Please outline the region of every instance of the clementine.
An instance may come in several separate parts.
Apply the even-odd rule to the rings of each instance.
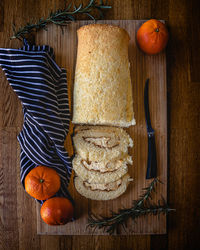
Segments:
[[[137,42],[141,50],[150,55],[156,54],[160,52],[165,48],[168,41],[168,37],[169,37],[168,31],[165,25],[161,22],[155,19],[151,19],[142,24],[140,28],[138,29],[137,34]]]
[[[38,166],[30,171],[25,178],[25,188],[28,194],[35,198],[39,200],[45,200],[53,196],[60,188],[60,178],[56,171],[54,169],[44,166]]]
[[[41,217],[45,223],[49,224],[50,225],[63,225],[70,221],[72,219],[73,215],[73,206],[71,202],[66,198],[60,197],[54,197],[45,201],[42,206],[40,211]]]

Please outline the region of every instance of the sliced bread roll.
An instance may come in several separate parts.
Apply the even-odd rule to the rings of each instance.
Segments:
[[[81,158],[86,159],[89,161],[103,161],[107,162],[112,160],[121,159],[128,154],[128,147],[133,147],[133,142],[130,136],[126,132],[126,131],[121,128],[111,127],[103,127],[97,126],[93,127],[91,126],[86,129],[80,130],[77,132],[73,138],[74,146],[77,154],[81,155]]]
[[[75,177],[74,180],[75,187],[78,192],[83,196],[90,199],[95,200],[111,200],[116,198],[123,194],[125,192],[130,181],[132,180],[128,174],[126,174],[120,179],[114,182],[106,184],[92,184],[86,181],[84,181],[79,177]]]
[[[128,56],[128,47],[130,38],[126,30],[116,26],[105,24],[92,24],[81,27],[77,32],[78,36],[78,45],[76,65],[74,87],[73,123],[79,124],[102,125],[109,125],[127,127],[135,124],[133,108],[132,87],[130,73],[130,66]]]
[[[132,160],[130,156],[125,157],[127,158],[112,161],[108,162],[89,162],[81,158],[80,156],[76,155],[76,156],[73,160],[73,168],[76,174],[80,177],[85,181],[86,180],[90,183],[109,183],[114,181],[120,178],[127,173],[128,169],[127,164],[131,164]]]

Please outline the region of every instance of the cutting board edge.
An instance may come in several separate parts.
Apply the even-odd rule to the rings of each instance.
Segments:
[[[120,234],[123,235],[145,235],[158,234],[156,235],[162,234],[166,234],[167,229],[166,220],[163,223],[163,229],[162,227],[163,232],[139,232],[128,234]],[[96,22],[99,23],[109,23],[109,24],[113,22],[114,26],[117,22],[122,22],[126,23],[125,25],[131,22],[131,23],[138,22],[142,22],[147,20],[100,20]],[[93,235],[89,233],[87,234],[74,234],[72,233],[68,234],[60,232],[55,233],[57,234],[51,232],[47,232],[41,233],[39,226],[38,224],[37,227],[37,233],[40,235],[80,235]],[[81,25],[85,24],[94,23],[93,21],[87,21],[81,20],[83,21],[76,21],[76,24],[80,24]],[[166,128],[167,126],[167,91],[165,94],[166,104],[165,102],[166,108]],[[167,197],[167,182],[166,182],[164,190],[164,196]],[[166,179],[167,180],[168,167],[166,167],[165,171],[164,176]],[[163,79],[165,84],[165,88],[167,87],[167,83],[166,74],[165,75],[165,79]],[[165,136],[165,140],[166,144],[168,144],[167,139],[167,132],[166,130]],[[164,54],[165,58],[165,72],[166,70],[166,54]],[[166,156],[167,157],[168,152],[167,147],[165,152]],[[104,234],[98,233],[100,234],[92,234],[95,235],[106,235],[108,234]],[[165,164],[168,166],[168,163]],[[40,224],[41,226],[41,221]],[[120,25],[119,23],[118,25]],[[38,213],[38,210],[37,211]]]

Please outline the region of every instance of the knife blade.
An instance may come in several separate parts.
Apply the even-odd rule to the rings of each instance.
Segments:
[[[145,116],[147,129],[148,141],[148,153],[147,164],[146,179],[149,179],[157,177],[157,166],[156,151],[155,136],[155,132],[151,124],[149,106],[149,79],[147,79],[145,83],[144,94],[144,102]]]

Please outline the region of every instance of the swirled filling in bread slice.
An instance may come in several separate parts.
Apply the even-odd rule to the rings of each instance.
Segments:
[[[75,135],[73,138],[76,154],[73,160],[73,169],[75,172],[76,176],[74,180],[75,186],[79,193],[87,198],[98,200],[106,200],[113,199],[124,193],[130,180],[130,176],[128,174],[128,164],[132,165],[132,157],[128,155],[128,147],[133,147],[133,142],[130,136],[122,128],[93,126],[78,126],[75,130]]]
[[[98,161],[93,162],[89,162],[83,159],[82,161],[81,159],[81,164],[88,170],[92,171],[96,171],[102,173],[108,172],[112,172],[120,168],[123,164],[123,160],[120,159],[118,160],[105,163],[106,162],[96,162]]]
[[[122,158],[128,154],[128,147],[133,147],[133,142],[129,135],[126,132],[126,131],[120,128],[112,127],[88,126],[87,129],[78,130],[73,138],[74,145],[76,152],[80,157],[84,159],[88,159],[88,161],[106,161],[106,162]]]
[[[103,137],[102,135],[100,136],[96,135],[92,137],[93,136],[86,136],[82,138],[85,140],[85,141],[90,143],[94,145],[95,146],[102,148],[106,148],[108,149],[113,148],[119,145],[120,141],[120,138],[118,138],[118,141],[116,138],[112,138],[109,134],[106,136],[104,135]]]
[[[92,190],[99,190],[112,191],[118,189],[118,188],[121,184],[122,183],[122,179],[119,179],[116,181],[104,184],[96,183],[90,183],[86,181],[83,182],[83,184],[87,187],[88,187]]]
[[[106,161],[89,161],[85,159],[83,159],[78,155],[76,155],[73,160],[73,166],[77,165],[79,168],[83,168],[90,171],[95,172],[104,173],[108,172],[112,172],[120,168],[121,167],[125,164],[127,165],[128,164],[132,165],[133,161],[132,162],[132,157],[128,155],[123,158],[122,159],[105,162]]]
[[[128,174],[126,174],[121,178],[113,182],[105,184],[98,184],[90,183],[86,181],[84,181],[79,177],[75,177],[74,181],[76,189],[81,195],[87,198],[94,200],[111,200],[116,198],[123,194],[125,192],[130,181],[132,181],[132,180]]]
[[[75,171],[76,175],[80,176],[83,180],[87,180],[91,183],[96,183],[103,184],[112,182],[120,178],[128,172],[128,168],[127,164],[132,164],[132,160],[130,156],[126,156],[125,158],[108,162],[101,161],[97,162],[92,162],[88,163],[88,162],[77,155],[73,160],[73,170]]]

